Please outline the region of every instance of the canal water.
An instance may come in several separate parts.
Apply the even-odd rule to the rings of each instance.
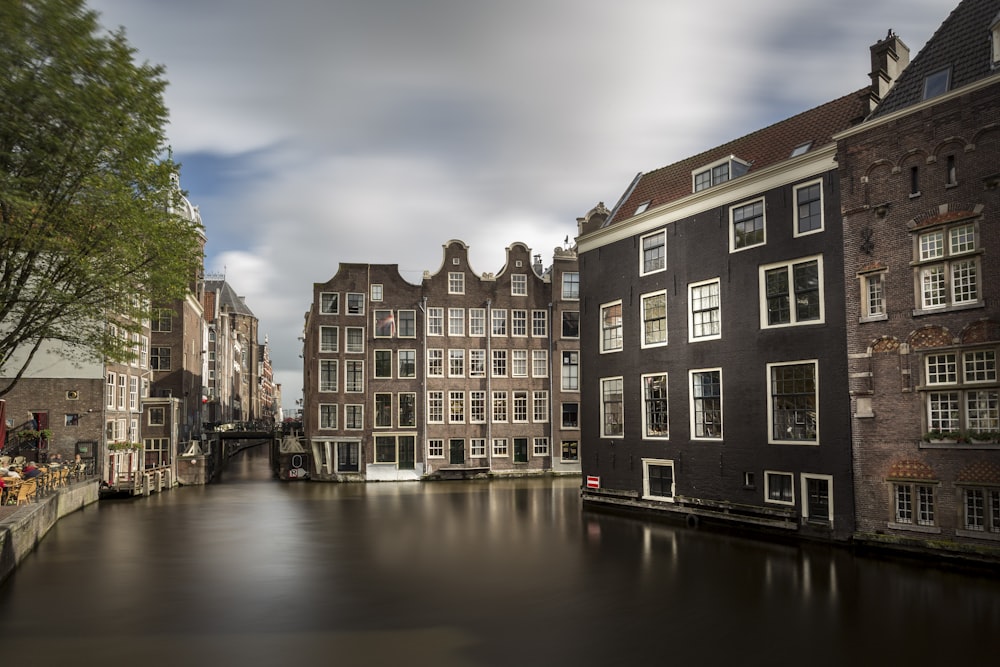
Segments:
[[[1000,574],[957,572],[914,563],[859,557],[840,549],[779,544],[643,520],[581,512],[577,479],[348,485],[273,482],[263,448],[235,457],[218,484],[186,487],[145,499],[102,502],[62,519],[0,589],[0,628],[5,662],[38,665],[391,665],[479,666],[502,665],[916,665],[999,664]]]

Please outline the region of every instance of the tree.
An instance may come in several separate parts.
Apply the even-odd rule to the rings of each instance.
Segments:
[[[97,14],[85,8],[83,0],[4,0],[0,5],[0,187],[0,379],[0,397],[11,391],[44,341],[59,341],[66,355],[88,355],[95,360],[124,361],[132,357],[131,342],[123,334],[139,330],[138,322],[150,315],[150,304],[181,298],[202,263],[201,229],[176,213],[172,204],[181,194],[175,185],[178,165],[174,163],[164,136],[168,113],[162,97],[166,86],[163,67],[137,63],[122,29],[109,33],[100,27]]]

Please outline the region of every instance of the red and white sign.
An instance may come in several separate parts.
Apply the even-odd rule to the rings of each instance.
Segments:
[[[591,489],[600,489],[600,476],[587,476],[586,481],[586,488]]]

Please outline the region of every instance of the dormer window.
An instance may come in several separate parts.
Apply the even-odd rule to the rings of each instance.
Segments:
[[[692,172],[693,191],[698,192],[725,182],[743,175],[749,170],[750,165],[734,156],[729,156],[728,158]]]
[[[948,91],[950,87],[950,80],[951,68],[949,67],[933,73],[926,77],[924,82],[923,99],[927,100],[942,94]]]

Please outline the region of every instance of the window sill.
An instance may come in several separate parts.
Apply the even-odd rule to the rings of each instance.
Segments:
[[[884,321],[888,321],[888,317],[885,313],[880,315],[872,316],[859,318],[859,323],[866,323]]]
[[[1000,443],[976,442],[938,441],[924,441],[922,440],[918,442],[918,449],[941,449],[964,450],[1000,450]]]
[[[970,304],[954,305],[938,308],[930,309],[915,309],[911,312],[913,317],[919,317],[966,310],[979,309],[985,307],[985,303],[982,301]]]
[[[956,537],[977,539],[995,542],[1000,542],[1000,533],[995,533],[983,531],[975,531],[963,529],[957,529],[955,532]]]
[[[887,524],[888,529],[928,534],[941,534],[941,528],[934,526],[925,526],[914,524],[903,524],[891,522]]]

